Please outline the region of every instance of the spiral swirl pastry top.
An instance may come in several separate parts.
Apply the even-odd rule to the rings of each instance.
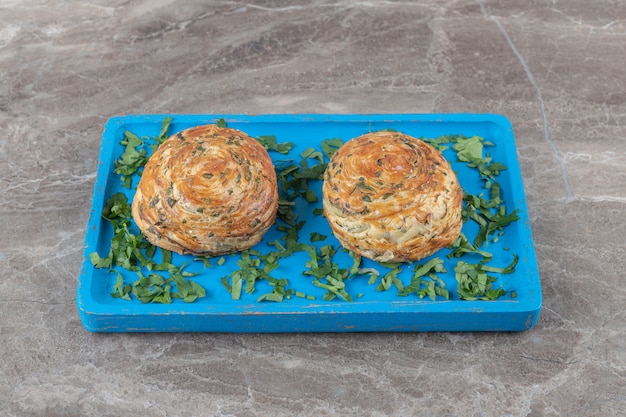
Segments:
[[[133,218],[148,240],[154,245],[183,254],[208,255],[212,256],[244,250],[259,242],[275,220],[278,204],[278,196],[276,176],[272,162],[266,150],[259,142],[238,130],[210,125],[205,125],[185,130],[173,135],[163,142],[150,158],[145,167],[132,203]]]
[[[462,224],[461,214],[463,192],[451,167],[440,152],[427,143],[402,133],[381,131],[364,135],[346,142],[332,157],[325,173],[323,188],[323,201],[324,213],[334,234],[344,247],[362,256],[378,261],[411,261],[421,259],[452,243],[459,235]]]

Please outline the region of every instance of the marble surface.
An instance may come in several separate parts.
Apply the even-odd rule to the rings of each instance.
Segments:
[[[623,416],[626,412],[626,242],[626,70],[626,3],[618,1],[390,1],[306,0],[188,2],[167,0],[98,0],[90,2],[38,0],[0,1],[0,266],[0,416],[536,416]],[[111,116],[138,113],[312,113],[488,112],[506,115],[514,125],[545,299],[538,325],[524,333],[310,334],[95,334],[84,331],[77,313],[75,295],[103,125]]]

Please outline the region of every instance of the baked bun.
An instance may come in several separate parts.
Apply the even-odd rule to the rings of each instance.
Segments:
[[[332,157],[325,172],[323,187],[323,201],[324,213],[334,234],[344,247],[362,256],[378,261],[410,261],[422,259],[451,244],[459,235],[462,224],[461,216],[463,192],[451,167],[440,152],[427,143],[402,133],[381,131],[364,135],[346,142]]]
[[[149,241],[156,246],[182,254],[206,255],[213,256],[245,250],[258,243],[275,220],[278,204],[278,194],[276,176],[272,162],[266,150],[259,142],[240,131],[215,125],[204,125],[185,130],[173,135],[161,144],[148,161],[141,176],[132,205],[132,212],[134,220]]]

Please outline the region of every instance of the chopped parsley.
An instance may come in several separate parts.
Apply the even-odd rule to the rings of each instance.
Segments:
[[[449,135],[425,140],[441,151],[452,149],[459,161],[476,170],[484,186],[484,192],[476,194],[465,193],[463,200],[463,221],[476,223],[476,233],[471,237],[462,232],[448,249],[447,261],[439,257],[426,259],[424,263],[381,263],[363,259],[348,250],[353,264],[344,265],[336,260],[341,247],[321,231],[310,232],[305,244],[299,234],[305,223],[297,212],[298,200],[310,205],[312,215],[323,215],[317,190],[332,155],[344,144],[339,137],[320,141],[321,150],[312,146],[300,152],[298,160],[274,160],[279,190],[278,212],[275,227],[282,237],[266,244],[271,249],[263,251],[261,246],[240,252],[236,259],[236,269],[220,279],[223,286],[234,300],[259,292],[259,282],[270,289],[255,297],[257,302],[282,302],[293,297],[309,300],[315,299],[314,295],[293,287],[289,278],[280,277],[280,261],[297,253],[306,258],[302,273],[314,287],[323,290],[323,299],[329,301],[337,299],[350,302],[363,296],[362,292],[354,295],[349,292],[350,280],[361,276],[378,291],[395,290],[400,297],[415,296],[432,300],[448,300],[457,296],[462,300],[494,300],[507,295],[514,297],[516,292],[497,287],[498,276],[514,272],[518,259],[517,254],[509,265],[503,268],[491,266],[493,255],[489,250],[489,244],[496,244],[507,226],[519,219],[517,210],[508,211],[497,176],[507,167],[492,158],[484,149],[495,145],[478,136]],[[117,276],[111,296],[127,300],[136,299],[143,303],[170,303],[177,299],[189,303],[206,296],[206,289],[189,278],[194,275],[183,270],[184,266],[174,266],[171,252],[159,249],[149,243],[141,233],[134,232],[130,205],[125,194],[120,192],[111,196],[104,206],[102,216],[113,228],[110,251],[103,257],[95,251],[89,256],[94,267],[108,269]],[[123,151],[115,163],[114,173],[120,176],[124,187],[132,188],[134,176],[139,175],[149,157],[167,138],[172,119],[164,118],[158,137],[144,138],[127,131],[121,141]],[[295,146],[293,142],[280,142],[271,134],[256,137],[268,152],[290,155]],[[439,276],[447,272],[445,262],[452,264],[457,285],[455,293],[446,288],[446,282]],[[227,259],[197,256],[195,260],[201,262],[204,268],[225,265]],[[363,178],[356,185],[364,201],[371,202],[372,187]],[[128,283],[125,270],[136,274],[136,279]],[[227,127],[226,121],[222,118],[217,120],[218,127]],[[165,203],[172,206],[178,202],[169,197]],[[477,262],[470,262],[467,257],[479,257]],[[384,199],[394,198],[390,192]]]
[[[155,143],[150,146],[146,143],[147,141],[129,131],[125,131],[120,144],[124,146],[124,150],[118,159],[114,161],[114,168],[113,172],[119,175],[125,188],[132,188],[132,176],[140,171],[147,162],[149,158],[148,149],[152,152],[167,138],[169,128],[173,118],[167,117],[163,120],[159,135],[154,138]]]
[[[131,295],[143,303],[171,303],[173,299],[181,299],[185,302],[191,302],[206,296],[206,291],[196,282],[185,278],[193,275],[183,271],[183,267],[177,267],[172,262],[172,252],[157,248],[146,240],[143,234],[133,232],[131,205],[123,192],[114,193],[106,202],[100,215],[112,225],[113,235],[108,255],[103,258],[96,250],[89,255],[94,268],[108,269],[117,275],[111,296],[131,301]],[[149,157],[147,149],[154,150],[167,139],[172,118],[166,117],[163,121],[159,135],[153,138],[153,143],[141,138],[129,131],[125,132],[121,144],[125,146],[123,153],[115,163],[114,173],[119,174],[126,188],[131,188],[132,178],[145,164]],[[125,283],[121,269],[136,273],[138,277],[132,284]],[[160,261],[155,260],[158,251],[160,255]],[[176,202],[172,200],[167,203],[172,206]]]
[[[428,296],[431,300],[435,301],[438,296],[442,297],[447,300],[449,299],[449,292],[446,288],[445,282],[436,273],[446,273],[443,260],[439,258],[433,258],[423,265],[419,264],[415,266],[410,284],[402,289],[397,295],[406,296],[414,292],[420,299]]]
[[[278,143],[275,136],[271,135],[265,136],[259,136],[255,138],[266,148],[266,150],[276,152],[280,154],[288,154],[295,144],[288,142]]]
[[[148,242],[141,234],[134,234],[131,230],[131,208],[127,198],[123,193],[115,193],[106,203],[101,215],[112,224],[114,232],[109,253],[104,259],[96,252],[90,253],[90,260],[95,268],[108,268],[113,273],[117,273],[117,280],[114,285],[112,294],[113,298],[131,299],[131,294],[143,303],[151,302],[156,303],[171,303],[173,298],[180,298],[186,302],[191,302],[206,295],[205,290],[195,282],[185,279],[189,274],[172,263],[172,252],[161,249],[161,258],[160,262],[155,261],[156,247]],[[139,278],[131,284],[124,284],[123,276],[116,266],[136,273]],[[165,277],[156,272],[166,273]],[[147,277],[142,271],[148,271]]]
[[[321,146],[322,150],[328,159],[330,159],[335,152],[342,146],[344,142],[339,138],[335,138],[331,139],[321,140]]]
[[[460,298],[464,300],[494,300],[509,293],[502,288],[494,288],[493,285],[497,280],[497,278],[487,273],[509,274],[513,272],[518,261],[518,257],[515,255],[513,261],[507,266],[503,268],[492,267],[481,263],[477,263],[473,264],[462,261],[458,262],[455,268],[455,278],[457,282],[457,292]],[[510,292],[511,297],[516,297],[515,292]]]

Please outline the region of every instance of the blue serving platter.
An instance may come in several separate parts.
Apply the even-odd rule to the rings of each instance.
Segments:
[[[214,115],[131,115],[111,118],[104,128],[91,210],[85,238],[83,260],[77,287],[77,308],[85,330],[96,332],[409,332],[434,331],[523,331],[535,326],[541,309],[542,295],[527,206],[511,123],[504,116],[489,114],[358,114]],[[313,278],[306,274],[308,255],[302,251],[283,259],[271,275],[278,279],[285,279],[292,294],[279,301],[258,300],[273,289],[267,281],[258,282],[251,293],[243,292],[235,300],[225,284],[238,268],[239,253],[210,259],[208,265],[191,256],[174,255],[172,262],[177,265],[186,264],[185,270],[194,274],[192,279],[206,289],[206,296],[189,303],[175,298],[170,304],[143,303],[133,297],[129,300],[112,297],[118,274],[106,268],[94,268],[89,255],[96,251],[103,257],[110,251],[113,228],[101,215],[105,202],[115,193],[122,192],[132,201],[134,188],[125,188],[119,175],[114,172],[115,162],[125,149],[121,142],[127,130],[149,142],[158,135],[165,117],[172,117],[169,135],[190,127],[224,121],[229,127],[238,129],[253,137],[275,136],[277,143],[288,142],[295,144],[288,154],[270,152],[277,168],[291,163],[300,164],[303,151],[310,148],[321,149],[321,142],[327,139],[339,138],[345,141],[371,131],[391,129],[419,138],[435,138],[446,135],[480,136],[494,145],[484,148],[492,159],[507,166],[497,177],[508,212],[517,209],[519,220],[506,226],[497,240],[490,240],[481,247],[494,255],[488,265],[503,267],[510,264],[514,256],[520,257],[513,273],[492,275],[498,279],[492,284],[507,291],[506,295],[492,301],[467,301],[458,296],[454,268],[458,261],[475,262],[470,254],[460,258],[448,257],[449,249],[443,249],[428,259],[403,266],[398,279],[406,285],[410,282],[412,268],[435,257],[443,258],[446,271],[437,274],[449,291],[449,297],[419,297],[416,293],[400,296],[396,287],[380,290],[380,280],[389,269],[373,261],[363,260],[362,269],[379,271],[380,277],[356,276],[346,280],[346,290],[352,297],[352,302],[339,298],[325,299],[326,290],[313,284]],[[352,260],[333,236],[325,219],[319,212],[321,197],[313,204],[298,196],[293,207],[294,214],[305,223],[299,233],[299,242],[315,246],[331,245],[338,249],[333,261],[344,268],[351,268]],[[457,160],[455,151],[448,149],[443,152],[454,168],[465,191],[476,195],[487,192],[475,169]],[[264,254],[276,249],[270,244],[284,237],[278,221],[253,249]],[[115,267],[128,285],[137,279],[136,273]],[[467,221],[462,230],[468,237],[474,235],[476,226]],[[321,181],[313,181],[310,188],[320,195]],[[322,242],[311,237],[327,236]],[[132,186],[139,181],[136,174]]]

